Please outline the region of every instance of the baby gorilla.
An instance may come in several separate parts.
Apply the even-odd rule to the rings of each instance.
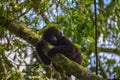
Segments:
[[[68,58],[79,64],[81,64],[82,60],[81,52],[67,39],[63,36],[62,37],[62,33],[55,27],[50,27],[46,29],[43,34],[41,42],[40,40],[36,46],[36,49],[41,60],[45,65],[50,65],[51,61],[49,58],[50,57],[54,56],[55,54],[60,53],[67,57]],[[47,42],[54,46],[55,47],[51,48],[48,52],[48,56],[46,55],[45,54],[42,49],[43,49],[44,43]]]

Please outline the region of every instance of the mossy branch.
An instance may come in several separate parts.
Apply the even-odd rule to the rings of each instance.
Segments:
[[[37,43],[40,39],[40,35],[38,35],[34,32],[33,32],[29,29],[26,27],[26,25],[18,23],[16,23],[10,20],[5,19],[5,17],[1,17],[0,15],[0,26],[5,28],[16,35],[17,36],[24,39],[25,40],[29,43],[33,45],[36,45]]]
[[[68,74],[74,75],[76,77],[81,80],[105,80],[101,78],[94,74],[93,74],[89,71],[85,69],[85,68],[78,64],[70,60],[64,56],[60,54],[57,54],[56,56],[52,58],[53,63],[57,65],[59,65],[60,68],[65,70]]]
[[[54,61],[52,62],[64,70],[68,73],[72,75],[73,75],[79,79],[84,80],[105,80],[101,78],[100,77],[93,74],[85,69],[85,68],[78,64],[70,60],[64,56],[59,54],[57,55],[50,60]],[[15,23],[9,20],[7,20],[3,17],[0,17],[0,26],[5,28],[16,35],[17,36],[24,39],[25,40],[29,43],[33,45],[34,47],[40,39],[40,36],[33,32],[29,29],[23,24]]]

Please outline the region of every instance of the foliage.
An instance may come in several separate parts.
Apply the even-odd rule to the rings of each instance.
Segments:
[[[115,0],[98,0],[97,3],[97,15],[98,33],[95,33],[94,30],[95,29],[94,24],[95,20],[94,19],[94,8],[93,4],[94,4],[93,0],[40,0],[1,0],[0,3],[0,17],[1,17],[3,16],[7,19],[11,19],[11,22],[21,23],[25,24],[28,28],[37,33],[41,35],[43,31],[46,26],[56,26],[60,29],[64,36],[68,38],[70,40],[81,50],[83,57],[83,66],[89,69],[93,72],[95,67],[94,64],[94,56],[93,54],[95,50],[94,48],[95,40],[95,34],[98,34],[98,52],[109,52],[106,57],[105,54],[107,53],[103,53],[99,55],[101,63],[105,65],[100,65],[100,67],[106,67],[108,68],[104,70],[109,74],[107,78],[112,79],[114,78],[119,79],[119,67],[120,61],[119,57],[120,49],[120,32],[119,34],[120,26],[120,9],[120,1]],[[9,75],[11,76],[10,78],[14,80],[19,78],[17,77],[23,74],[21,73],[26,73],[21,77],[25,79],[29,79],[33,78],[35,79],[39,78],[43,79],[47,79],[51,78],[52,73],[43,65],[39,63],[36,55],[34,47],[27,42],[25,41],[21,38],[16,36],[11,32],[5,29],[0,25],[0,65],[1,63],[0,70],[0,78],[3,79]],[[46,71],[46,74],[41,74],[39,73],[42,68],[42,72]],[[0,18],[0,22],[3,21],[2,18],[1,18]],[[116,57],[117,55],[117,60],[112,56]],[[102,73],[102,71],[100,68],[100,73]],[[101,76],[105,74],[100,74]],[[112,71],[109,69],[113,69]],[[115,75],[113,74],[111,73],[115,73]],[[59,77],[54,77],[57,78]]]

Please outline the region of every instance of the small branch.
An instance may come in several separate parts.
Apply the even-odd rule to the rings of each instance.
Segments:
[[[94,0],[94,4],[95,10],[94,9],[95,17],[95,50],[96,62],[96,75],[98,75],[98,64],[99,66],[98,61],[98,57],[97,46],[97,42],[98,38],[97,40],[98,35],[97,32],[98,34],[97,29],[97,13],[96,0]]]
[[[116,48],[107,48],[99,47],[97,48],[101,50],[100,51],[112,53],[114,53],[118,55],[120,55],[120,50]]]
[[[105,70],[102,65],[101,60],[100,62],[100,58],[98,58],[99,63],[100,67],[101,70],[103,74],[102,74],[105,79],[108,79],[108,76]]]

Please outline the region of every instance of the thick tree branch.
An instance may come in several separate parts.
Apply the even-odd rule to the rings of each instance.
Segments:
[[[33,45],[36,45],[37,43],[38,40],[39,42],[40,36],[33,32],[29,29],[26,27],[26,25],[12,22],[11,20],[6,20],[5,17],[0,17],[0,26],[5,28],[16,35],[17,36],[22,38],[28,42],[29,43]]]
[[[67,72],[65,73],[68,73],[75,76],[79,79],[84,80],[105,80],[91,73],[84,68],[80,65],[70,60],[62,55],[57,55],[53,58],[52,59],[53,63],[60,67],[61,68]],[[17,36],[21,37],[22,38],[27,41],[29,41],[27,42],[33,45],[37,45],[36,44],[40,39],[39,35],[38,35],[30,30],[24,25],[22,24],[18,24],[13,22],[9,20],[7,20],[3,17],[0,17],[0,26],[5,28],[12,32],[13,33]]]
[[[70,60],[64,56],[60,54],[58,54],[53,58],[52,59],[53,63],[57,65],[59,65],[60,68],[65,70],[68,74],[74,75],[76,77],[81,80],[105,80],[101,78],[96,75],[93,74],[85,69],[85,68],[78,64]]]

